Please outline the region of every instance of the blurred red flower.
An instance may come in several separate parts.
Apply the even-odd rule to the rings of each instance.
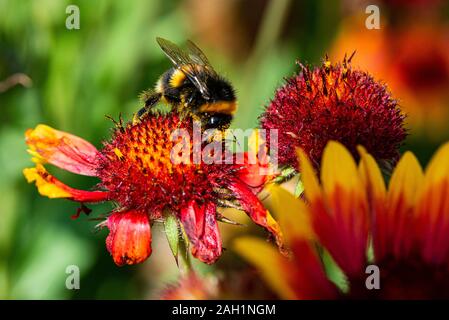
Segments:
[[[432,24],[417,20],[414,25],[407,24],[403,26],[390,26],[385,22],[381,30],[367,30],[360,19],[349,19],[344,23],[338,36],[333,45],[332,56],[335,58],[343,56],[346,52],[358,51],[353,64],[362,69],[370,70],[376,78],[386,82],[399,101],[401,107],[407,115],[408,123],[415,134],[421,134],[438,141],[448,133],[447,124],[449,117],[449,57],[449,28],[445,25],[440,23]]]

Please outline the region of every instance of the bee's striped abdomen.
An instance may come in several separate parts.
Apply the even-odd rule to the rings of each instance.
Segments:
[[[173,70],[168,81],[168,83],[171,87],[176,88],[182,86],[186,78],[185,73],[179,69],[171,69]]]

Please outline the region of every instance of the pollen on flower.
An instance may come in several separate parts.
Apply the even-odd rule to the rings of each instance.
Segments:
[[[114,152],[115,154],[120,160],[124,159],[124,157],[122,153],[118,148],[114,148]]]
[[[339,141],[347,147],[354,157],[358,157],[357,150],[357,145],[363,145],[378,161],[388,164],[396,162],[399,156],[398,149],[407,135],[404,126],[404,115],[401,111],[396,100],[392,98],[385,85],[375,81],[367,72],[351,69],[350,60],[345,58],[342,63],[333,64],[326,58],[320,67],[311,68],[301,65],[301,72],[287,80],[286,84],[277,90],[274,98],[261,116],[260,124],[263,129],[279,129],[278,141],[279,163],[283,165],[290,165],[296,168],[298,164],[295,151],[298,147],[304,150],[313,162],[315,169],[319,167],[324,148],[328,141],[333,140]]]
[[[168,117],[162,115],[147,117],[137,124],[129,124],[123,131],[117,130],[112,140],[106,143],[104,148],[101,152],[104,156],[99,166],[98,175],[102,181],[101,186],[111,192],[113,198],[117,200],[121,206],[142,209],[158,216],[165,207],[177,211],[186,206],[188,201],[193,200],[203,203],[213,199],[214,195],[213,190],[233,167],[229,165],[206,165],[190,163],[175,163],[171,155],[172,151],[179,140],[172,138],[172,133],[178,129],[185,129],[187,133],[192,134],[192,123],[177,116]],[[191,155],[193,146],[191,142],[187,147]]]

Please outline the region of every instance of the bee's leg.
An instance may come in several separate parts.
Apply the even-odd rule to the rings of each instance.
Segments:
[[[161,93],[153,92],[145,92],[141,95],[141,99],[145,102],[145,106],[138,111],[133,117],[133,124],[138,123],[141,118],[147,113],[148,113],[151,108],[160,101],[162,95]]]

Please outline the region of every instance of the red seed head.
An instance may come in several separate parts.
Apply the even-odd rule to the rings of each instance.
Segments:
[[[345,59],[341,64],[333,65],[326,59],[321,67],[310,68],[302,66],[302,71],[286,81],[285,85],[277,90],[274,98],[261,116],[260,124],[263,129],[279,129],[278,144],[278,159],[280,164],[289,165],[297,167],[296,147],[300,147],[307,153],[317,169],[319,166],[323,150],[329,140],[335,140],[344,144],[354,156],[358,157],[356,146],[362,145],[379,161],[386,163],[395,162],[399,157],[398,149],[406,136],[406,131],[404,127],[404,117],[398,105],[397,101],[393,99],[385,86],[375,80],[366,72],[351,69],[350,62]]]
[[[106,143],[104,149],[100,152],[104,155],[98,174],[101,180],[101,187],[110,191],[111,197],[117,201],[121,207],[132,208],[152,214],[154,219],[165,208],[178,212],[191,201],[195,201],[199,204],[210,201],[215,202],[216,196],[213,190],[222,187],[226,187],[226,178],[232,176],[233,165],[194,163],[192,158],[193,146],[192,120],[189,116],[182,119],[177,114],[161,115],[150,114],[135,126],[130,124],[122,130],[117,130],[112,140]],[[190,141],[185,144],[186,150],[189,155],[190,163],[178,163],[173,161],[173,150],[178,150],[175,145],[180,145],[181,139],[174,139],[172,135],[177,130],[185,130],[189,135]]]

